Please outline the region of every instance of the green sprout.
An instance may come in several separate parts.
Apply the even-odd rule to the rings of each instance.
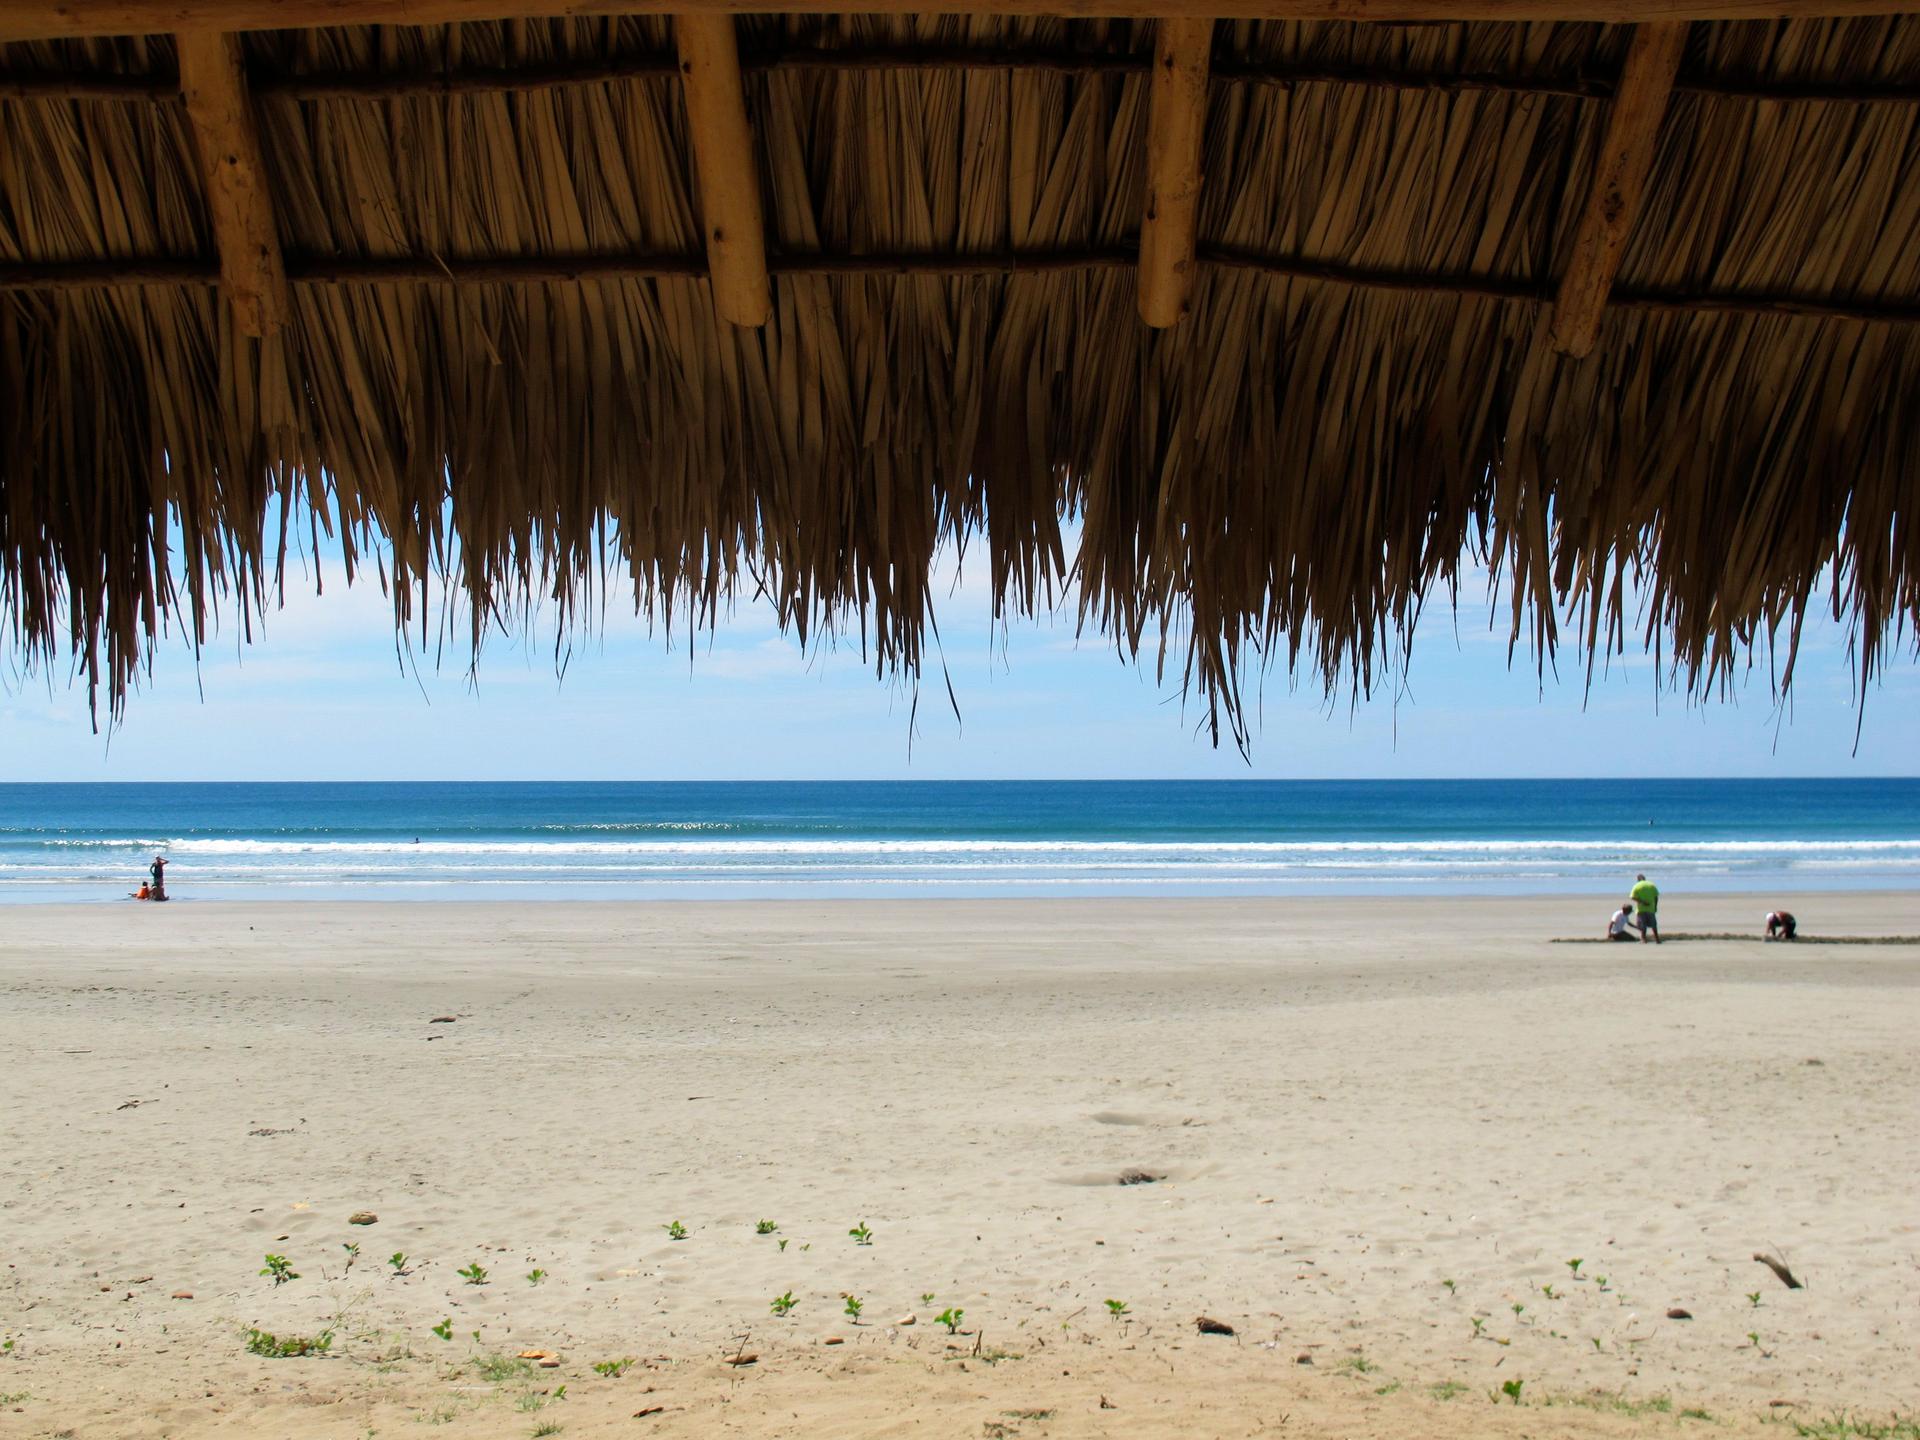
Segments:
[[[776,1222],[769,1219],[761,1219],[756,1223],[755,1231],[756,1235],[765,1235],[775,1233],[779,1228]]]
[[[438,1324],[431,1327],[431,1331],[443,1341],[450,1341],[452,1332],[450,1317],[446,1317]]]
[[[1520,1379],[1512,1379],[1503,1383],[1501,1387],[1501,1393],[1507,1396],[1515,1406],[1520,1404],[1524,1381]]]
[[[467,1267],[457,1270],[456,1274],[463,1278],[469,1285],[480,1286],[488,1283],[488,1271],[476,1260]]]
[[[246,1348],[249,1353],[270,1358],[287,1358],[316,1354],[326,1354],[331,1348],[335,1332],[327,1329],[312,1337],[289,1336],[280,1337],[253,1327],[249,1332]]]
[[[1442,1280],[1443,1287],[1447,1289],[1451,1295],[1457,1294],[1457,1282],[1451,1278]]]
[[[1580,1268],[1583,1263],[1582,1258],[1573,1258],[1565,1261],[1564,1263],[1574,1277],[1578,1278]]]
[[[278,1286],[300,1277],[299,1272],[293,1270],[286,1256],[269,1253],[265,1255],[265,1264],[258,1274],[271,1277],[274,1286]]]
[[[526,1279],[530,1285],[537,1286],[547,1278],[548,1274],[543,1268],[536,1267],[528,1272]]]
[[[935,1322],[944,1325],[950,1335],[956,1332],[962,1321],[964,1310],[958,1307],[950,1307],[935,1317]]]
[[[1110,1298],[1103,1302],[1113,1318],[1117,1319],[1130,1313],[1128,1304],[1124,1301]]]
[[[772,1313],[777,1316],[785,1316],[800,1303],[795,1298],[790,1290],[772,1299],[770,1306]]]
[[[676,1220],[662,1227],[671,1240],[678,1241],[686,1239],[689,1232],[681,1221]]]
[[[863,1308],[863,1302],[855,1296],[849,1295],[845,1297],[844,1311],[851,1319],[854,1324],[859,1324],[859,1318]]]
[[[397,1275],[404,1275],[408,1273],[407,1264],[408,1257],[403,1252],[396,1252],[386,1261]]]
[[[1751,1308],[1759,1308],[1761,1304],[1761,1292],[1751,1292],[1746,1295],[1750,1302]]]
[[[849,1230],[848,1234],[860,1245],[871,1245],[873,1231],[863,1221],[855,1227]]]
[[[790,1243],[788,1238],[782,1237],[777,1242],[778,1250],[783,1254]]]

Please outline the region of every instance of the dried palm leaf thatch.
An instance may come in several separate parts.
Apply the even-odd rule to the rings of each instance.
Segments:
[[[69,646],[116,709],[170,616],[201,637],[216,603],[271,604],[293,524],[338,531],[352,566],[390,546],[396,622],[408,626],[431,578],[464,588],[474,642],[542,602],[589,621],[611,556],[639,608],[697,626],[737,593],[764,594],[800,639],[850,630],[882,671],[918,671],[934,552],[949,541],[983,549],[1002,613],[1032,611],[1076,579],[1084,620],[1179,675],[1243,744],[1241,677],[1271,661],[1364,688],[1392,662],[1424,597],[1449,586],[1465,553],[1489,557],[1511,581],[1514,631],[1551,653],[1557,612],[1571,604],[1589,657],[1638,640],[1669,653],[1687,687],[1710,690],[1785,625],[1787,655],[1823,575],[1867,673],[1920,611],[1920,113],[1920,19],[1695,25],[1643,208],[1592,355],[1572,361],[1548,345],[1547,307],[1584,199],[1626,34],[1596,25],[1221,24],[1204,149],[1199,271],[1187,319],[1163,332],[1140,325],[1131,262],[1143,202],[1149,25],[1039,19],[757,16],[740,24],[774,282],[770,323],[742,330],[716,319],[704,276],[698,194],[667,22],[643,18],[288,32],[247,37],[260,139],[294,296],[287,329],[262,341],[239,336],[218,290],[200,178],[181,107],[158,98],[175,60],[165,38],[0,46],[0,78],[78,76],[146,98],[70,98],[37,78],[0,97],[0,592],[14,640],[42,662]],[[414,93],[301,92],[300,76],[416,76]],[[1055,57],[1044,64],[948,64],[954,52]]]

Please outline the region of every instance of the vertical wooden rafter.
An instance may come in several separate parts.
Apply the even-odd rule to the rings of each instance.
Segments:
[[[1188,310],[1195,262],[1202,147],[1206,118],[1213,19],[1180,17],[1158,19],[1149,103],[1147,192],[1141,233],[1137,301],[1143,322],[1161,329],[1176,324]]]
[[[1658,22],[1636,26],[1618,85],[1609,110],[1596,170],[1574,240],[1571,256],[1560,282],[1550,324],[1550,341],[1556,349],[1575,358],[1589,353],[1596,342],[1603,313],[1644,196],[1688,29],[1686,22]]]
[[[202,180],[220,266],[221,282],[239,331],[255,338],[272,334],[284,326],[291,311],[283,257],[266,182],[260,142],[236,34],[211,31],[192,31],[176,34],[181,89],[200,161]]]
[[[730,14],[676,15],[674,26],[691,141],[697,172],[711,289],[718,314],[735,325],[754,327],[766,323],[771,305],[757,164],[746,112],[734,20]]]

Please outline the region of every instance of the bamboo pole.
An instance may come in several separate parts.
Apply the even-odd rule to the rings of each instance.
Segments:
[[[745,108],[734,21],[728,14],[676,15],[674,26],[699,192],[713,298],[717,311],[732,324],[748,327],[764,325],[771,311],[758,167]]]
[[[1157,22],[1147,141],[1147,189],[1140,243],[1138,305],[1142,320],[1151,327],[1166,328],[1178,323],[1189,307],[1196,245],[1213,21],[1209,19],[1170,19]]]
[[[701,279],[708,271],[700,254],[615,254],[573,257],[540,256],[359,258],[292,254],[285,257],[289,284],[325,286],[388,285],[566,285],[638,280]],[[1081,249],[977,253],[800,254],[770,258],[769,273],[837,278],[1005,278],[1133,268],[1138,248],[1119,244]],[[1494,276],[1359,266],[1203,245],[1195,257],[1201,265],[1252,272],[1266,277],[1428,299],[1485,301],[1545,308],[1554,300],[1550,286]],[[1920,298],[1868,297],[1844,300],[1788,293],[1645,288],[1615,290],[1610,301],[1617,308],[1649,313],[1732,318],[1802,318],[1875,324],[1920,325]],[[123,259],[0,263],[0,293],[204,286],[219,283],[218,262],[197,258],[131,257]]]
[[[679,73],[676,57],[643,55],[611,60],[579,60],[527,66],[458,68],[444,71],[250,72],[249,85],[254,97],[299,101],[424,98],[526,92],[665,79]],[[1130,76],[1148,73],[1152,56],[1018,48],[891,46],[815,48],[741,54],[742,74],[778,72],[993,72]],[[1323,85],[1448,94],[1482,92],[1589,100],[1608,100],[1617,88],[1610,78],[1327,64],[1216,57],[1210,71],[1211,84],[1289,87]],[[1862,104],[1920,104],[1920,82],[1880,79],[1856,81],[1694,73],[1676,78],[1673,92],[1725,100]],[[0,72],[0,99],[168,102],[180,99],[176,74],[160,71],[131,75],[104,71]]]
[[[523,18],[568,18],[695,13],[728,17],[758,8],[747,0],[7,0],[0,7],[0,42],[205,30],[232,31],[400,24],[418,26]],[[1699,20],[1765,20],[1915,14],[1920,0],[979,0],[967,7],[967,14],[1153,19],[1180,17],[1231,20],[1352,21],[1427,23],[1466,21],[1556,21],[1631,24]],[[924,14],[926,0],[787,0],[778,7],[787,14]]]
[[[1610,107],[1597,164],[1551,318],[1549,338],[1556,349],[1574,358],[1588,355],[1596,342],[1604,310],[1639,211],[1654,163],[1658,139],[1682,55],[1688,27],[1685,23],[1663,23],[1638,26],[1632,38],[1618,89]]]
[[[240,332],[256,338],[272,334],[284,326],[290,311],[285,271],[237,36],[225,33],[191,32],[177,36],[181,89],[198,153],[212,233],[219,254],[222,285]]]

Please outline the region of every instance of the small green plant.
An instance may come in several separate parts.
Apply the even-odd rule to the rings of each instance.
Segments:
[[[956,1332],[963,1319],[964,1310],[958,1307],[950,1307],[935,1317],[935,1322],[944,1325],[950,1335]]]
[[[1513,1302],[1511,1308],[1517,1320],[1520,1318],[1526,1308],[1524,1304],[1520,1302]]]
[[[452,1332],[450,1316],[441,1322],[431,1327],[431,1331],[443,1341],[450,1341]]]
[[[269,1253],[265,1255],[265,1266],[257,1273],[270,1277],[274,1286],[278,1286],[301,1277],[299,1273],[293,1269],[286,1256]]]
[[[530,1378],[533,1374],[533,1364],[527,1359],[501,1354],[494,1354],[475,1358],[473,1364],[482,1379],[491,1384],[502,1384],[509,1380]]]
[[[756,1223],[755,1232],[758,1235],[772,1234],[778,1231],[779,1227],[777,1223],[769,1219],[761,1219]]]
[[[871,1245],[873,1231],[863,1221],[855,1227],[849,1230],[848,1234],[860,1245]]]
[[[289,1358],[314,1354],[326,1354],[331,1348],[334,1336],[333,1330],[325,1330],[312,1337],[294,1336],[280,1337],[253,1327],[248,1333],[246,1350],[251,1354],[272,1358]]]
[[[1467,1392],[1469,1387],[1464,1383],[1453,1380],[1447,1380],[1429,1386],[1429,1394],[1437,1401],[1450,1401]]]
[[[476,1260],[466,1267],[455,1272],[470,1285],[479,1286],[488,1284],[488,1271]]]
[[[543,1440],[543,1438],[559,1434],[564,1428],[561,1423],[550,1421],[544,1421],[537,1424],[531,1433],[534,1440]]]
[[[776,1316],[787,1316],[799,1303],[790,1290],[772,1299],[770,1305],[771,1311]]]
[[[1441,1280],[1443,1287],[1447,1289],[1451,1295],[1457,1294],[1457,1282],[1450,1278]]]
[[[1374,1372],[1379,1368],[1377,1363],[1371,1361],[1362,1353],[1356,1352],[1344,1361],[1344,1368],[1356,1374],[1366,1374]]]
[[[920,1297],[920,1302],[924,1305],[929,1305],[933,1303],[936,1297],[935,1292],[923,1292]]]
[[[1125,1301],[1108,1298],[1104,1303],[1109,1312],[1111,1317],[1117,1319],[1130,1313],[1129,1306]]]
[[[671,1240],[678,1241],[686,1239],[689,1232],[681,1221],[676,1220],[662,1227],[668,1235]]]
[[[544,1269],[536,1267],[528,1272],[526,1279],[531,1286],[538,1286],[547,1278],[548,1274]]]
[[[32,1398],[31,1394],[25,1391],[0,1393],[0,1406],[10,1407],[18,1405]]]
[[[1470,1318],[1473,1329],[1473,1338],[1481,1338],[1484,1332],[1485,1321],[1483,1317],[1475,1316]]]
[[[1521,1403],[1521,1397],[1524,1381],[1518,1378],[1504,1381],[1500,1388],[1501,1393],[1509,1398],[1513,1404],[1517,1406]]]
[[[409,1273],[407,1264],[408,1258],[403,1252],[396,1252],[387,1260],[388,1264],[396,1275],[404,1275]]]
[[[1593,1347],[1596,1352],[1601,1352],[1602,1346],[1600,1339],[1597,1337],[1590,1337]]]
[[[1543,1294],[1550,1300],[1557,1298],[1553,1287],[1550,1283],[1542,1286]]]
[[[789,1239],[784,1237],[778,1240],[777,1244],[779,1252],[784,1253],[789,1243]]]
[[[347,1253],[346,1269],[350,1271],[359,1258],[360,1252],[359,1243],[343,1243],[342,1247]]]
[[[1761,1292],[1751,1292],[1746,1295],[1750,1302],[1751,1308],[1759,1308],[1761,1304]]]
[[[1580,1258],[1571,1258],[1564,1262],[1566,1266],[1574,1277],[1578,1278],[1580,1268],[1584,1261]]]
[[[845,1299],[844,1311],[851,1319],[853,1324],[859,1324],[859,1318],[863,1308],[863,1303],[859,1298],[849,1294]]]
[[[594,1372],[606,1378],[616,1379],[622,1376],[635,1362],[634,1357],[624,1357],[617,1360],[607,1360],[594,1363],[591,1367]]]
[[[1600,1291],[1604,1293],[1608,1290],[1609,1284],[1608,1277],[1602,1275],[1595,1277],[1595,1283]]]

